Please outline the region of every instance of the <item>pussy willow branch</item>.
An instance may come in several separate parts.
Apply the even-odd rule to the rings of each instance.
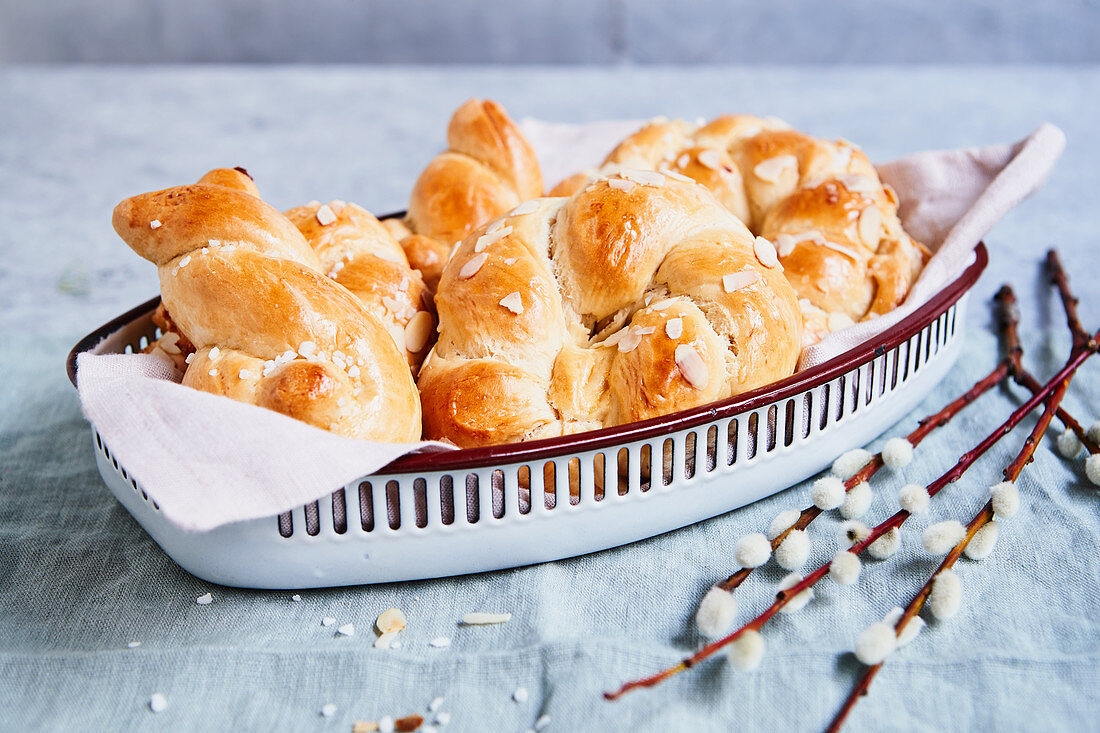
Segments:
[[[1007,359],[1010,361],[1010,375],[1015,382],[1033,393],[1041,388],[1041,384],[1022,364],[1022,351],[1018,335],[1018,309],[1016,296],[1011,286],[1004,284],[994,298],[1000,306],[999,310],[1002,337]],[[1059,406],[1055,414],[1059,421],[1068,429],[1075,433],[1086,449],[1092,454],[1100,453],[1100,445],[1088,436],[1086,429],[1070,414],[1063,408]],[[1062,279],[1068,285],[1063,272]],[[1056,266],[1061,271],[1060,263]]]
[[[953,547],[929,579],[908,604],[895,626],[896,635],[900,636],[907,625],[922,609],[930,596],[936,579],[945,571],[953,567],[980,528],[992,520],[994,516],[992,500],[989,500],[967,525],[963,539]],[[1026,464],[1030,462],[1057,409],[1069,385],[1070,378],[1065,378],[1051,394],[1045,410],[1014,460],[1003,472],[1005,481],[1015,482]],[[868,667],[827,729],[827,733],[835,733],[840,730],[859,699],[868,694],[870,685],[884,663],[880,663]]]
[[[956,414],[983,394],[1004,380],[1010,374],[1011,364],[1006,357],[990,373],[975,383],[971,388],[937,412],[920,420],[917,428],[904,438],[915,447],[934,430],[947,424]],[[824,511],[814,505],[802,510],[799,519],[770,542],[774,552],[787,536],[795,530],[804,530]],[[877,453],[855,474],[844,482],[845,490],[849,491],[860,483],[869,480],[884,464],[881,453]],[[735,589],[753,572],[754,568],[742,568],[716,585],[724,590],[731,591]]]
[[[829,572],[830,563],[826,563],[815,570],[798,583],[778,593],[774,602],[758,616],[730,634],[709,644],[672,666],[647,677],[628,682],[615,691],[603,693],[606,699],[614,700],[634,689],[653,686],[695,665],[738,639],[745,631],[758,630],[793,598],[814,585]],[[981,456],[1019,424],[1021,420],[1042,402],[1090,356],[1094,353],[1091,348],[1074,353],[1067,364],[1040,390],[1029,398],[996,429],[960,457],[957,464],[927,486],[928,494],[933,497],[946,486],[955,481]],[[858,556],[870,545],[892,529],[901,526],[910,516],[909,512],[901,510],[872,529],[865,539],[853,545],[849,550]]]
[[[1034,453],[1056,413],[1068,429],[1074,430],[1094,454],[1095,445],[1084,433],[1079,424],[1060,407],[1072,377],[1072,372],[1051,393],[1041,417],[1028,436],[1016,457],[1003,472],[1004,481],[1015,482],[1025,466],[1033,460]],[[955,545],[929,579],[908,604],[894,627],[899,637],[907,625],[922,609],[930,595],[936,579],[945,571],[952,568],[980,528],[995,517],[991,499],[968,524],[963,539]],[[1021,366],[1023,350],[1018,337],[1018,309],[1015,294],[1007,283],[997,293],[1006,357],[1011,363],[1013,379],[1029,388],[1034,394],[1040,387],[1035,379]],[[1049,250],[1047,256],[1047,266],[1062,302],[1067,324],[1073,338],[1071,355],[1095,348],[1095,339],[1091,340],[1081,325],[1077,312],[1078,300],[1071,291],[1066,273],[1055,250]],[[839,731],[859,699],[868,694],[869,687],[884,663],[880,663],[867,668],[827,730],[831,733]]]

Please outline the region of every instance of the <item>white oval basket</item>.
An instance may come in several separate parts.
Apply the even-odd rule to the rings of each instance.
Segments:
[[[98,467],[110,490],[169,556],[189,572],[207,581],[238,587],[291,589],[400,581],[494,570],[565,558],[633,542],[730,511],[788,487],[823,469],[841,452],[870,442],[913,409],[949,371],[961,348],[967,293],[987,264],[986,250],[979,244],[974,262],[959,278],[889,332],[830,361],[759,390],[718,403],[630,425],[542,441],[403,457],[382,471],[346,485],[326,498],[279,516],[227,525],[208,532],[187,532],[168,522],[93,429]],[[79,352],[120,353],[139,350],[158,335],[150,317],[158,302],[156,298],[88,335],[70,353],[70,378],[75,378],[75,358]]]

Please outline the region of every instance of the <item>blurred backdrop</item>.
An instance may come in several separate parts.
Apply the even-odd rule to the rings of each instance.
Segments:
[[[1096,0],[817,0],[681,0],[676,2],[635,0],[114,0],[0,0],[0,63],[94,62],[99,63],[293,63],[297,62],[618,64],[781,63],[1087,63],[1100,61],[1100,3]]]

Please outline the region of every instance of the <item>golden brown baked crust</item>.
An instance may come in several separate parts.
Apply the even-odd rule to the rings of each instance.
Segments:
[[[118,234],[140,255],[158,265],[163,303],[180,331],[196,348],[184,375],[184,385],[262,406],[345,436],[393,442],[416,441],[421,433],[419,399],[405,359],[384,327],[353,294],[319,272],[320,262],[304,237],[288,219],[253,194],[255,187],[244,172],[220,169],[204,176],[200,183],[134,196],[117,205],[112,221]]]
[[[727,114],[699,127],[682,121],[655,120],[626,138],[609,154],[601,170],[571,176],[553,189],[560,194],[569,195],[597,175],[610,173],[623,166],[680,173],[704,185],[754,232],[776,243],[785,272],[801,298],[807,345],[860,319],[874,318],[901,304],[922,268],[928,252],[904,232],[897,216],[898,201],[893,191],[881,183],[873,166],[856,145],[843,140],[833,142],[817,139],[793,130],[779,119]]]
[[[761,243],[704,188],[680,176],[644,171],[625,171],[586,186],[569,198],[541,198],[528,203],[472,233],[456,249],[441,278],[436,298],[441,334],[419,374],[426,434],[464,447],[566,434],[648,418],[728,397],[792,374],[801,350],[801,322],[797,298],[768,243]]]
[[[435,323],[431,295],[419,272],[411,268],[402,247],[376,217],[357,205],[338,200],[323,204],[315,202],[289,210],[285,214],[299,229],[320,260],[322,271],[356,295],[387,329],[400,349],[404,352],[414,374],[434,341]]]
[[[447,131],[448,149],[432,160],[418,178],[411,194],[405,224],[410,235],[420,235],[420,238],[399,237],[411,264],[425,274],[425,281],[434,286],[453,245],[465,237],[478,226],[506,212],[522,202],[542,195],[544,185],[534,151],[501,105],[493,101],[472,99],[460,106],[453,115]],[[435,240],[434,244],[426,243],[423,238]]]

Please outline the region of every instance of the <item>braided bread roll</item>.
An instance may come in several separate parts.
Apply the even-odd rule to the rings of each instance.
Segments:
[[[801,322],[795,292],[783,275],[773,246],[753,235],[703,187],[682,176],[645,171],[627,171],[588,185],[569,198],[542,198],[526,202],[463,240],[445,269],[436,296],[441,332],[419,375],[426,434],[464,447],[556,436],[635,421],[726,398],[792,374],[800,352]]]
[[[158,265],[163,303],[180,330],[196,347],[183,378],[184,385],[267,408],[345,436],[391,442],[415,441],[421,433],[419,400],[406,360],[383,325],[346,289],[319,273],[320,261],[298,229],[288,219],[258,197],[254,184],[243,171],[220,169],[205,175],[198,183],[135,196],[117,205],[112,221],[120,237],[140,255]]]
[[[453,246],[480,225],[506,212],[522,202],[543,195],[543,182],[535,152],[502,106],[493,101],[470,99],[456,110],[447,129],[448,150],[436,156],[422,172],[412,189],[405,221],[387,220],[386,225],[401,242],[411,264],[423,273],[426,283],[434,289]]]
[[[324,205],[316,201],[284,212],[297,227],[317,255],[323,272],[355,294],[386,328],[405,355],[414,374],[428,351],[435,329],[431,295],[420,273],[411,267],[401,246],[376,217],[357,205],[336,200]]]
[[[787,276],[799,295],[806,327],[806,346],[858,320],[875,317],[901,304],[922,268],[928,251],[906,234],[897,216],[898,201],[895,191],[881,183],[872,164],[857,146],[847,141],[828,142],[793,130],[779,119],[730,114],[699,126],[680,121],[655,120],[621,142],[608,156],[601,171],[606,173],[623,166],[681,173],[709,188],[729,210],[743,220],[753,232],[775,242]],[[598,173],[586,172],[567,179],[553,189],[559,193],[568,193]]]

